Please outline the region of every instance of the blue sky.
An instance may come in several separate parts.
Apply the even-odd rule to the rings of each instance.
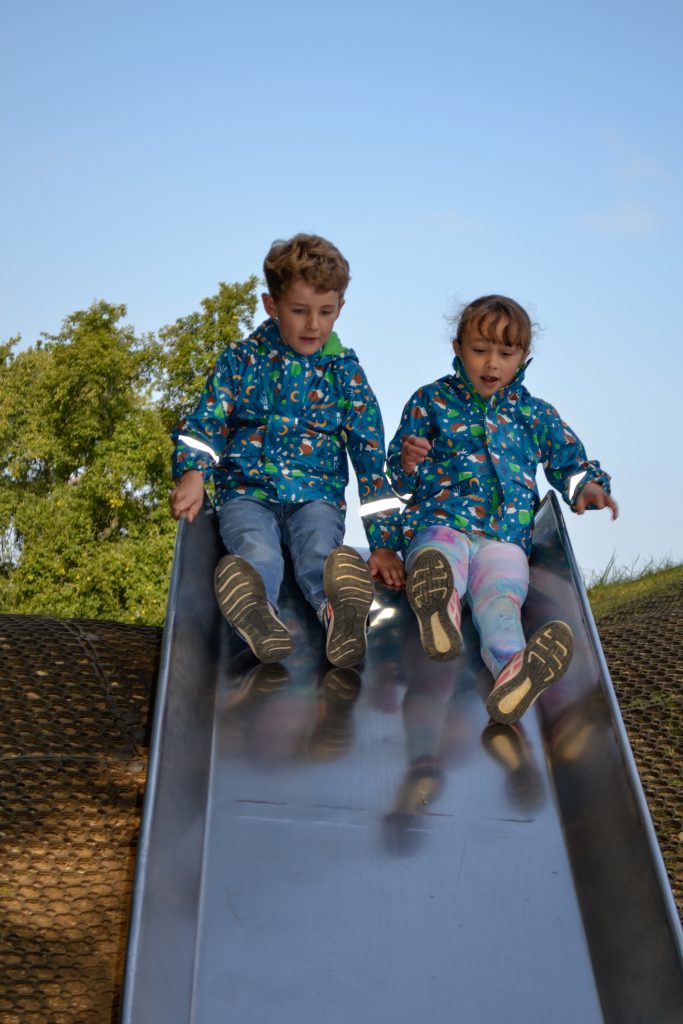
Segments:
[[[270,242],[302,230],[323,234],[338,244],[351,263],[352,281],[337,331],[358,353],[381,403],[388,436],[394,433],[403,404],[416,387],[450,370],[448,315],[462,302],[494,290],[515,296],[542,326],[526,381],[532,393],[552,401],[611,475],[622,517],[613,525],[606,513],[568,517],[572,543],[585,571],[603,569],[613,552],[619,565],[683,558],[678,519],[683,497],[679,448],[681,353],[681,127],[683,6],[676,2],[526,3],[386,2],[228,4],[223,2],[25,2],[4,10],[0,65],[2,134],[6,149],[1,169],[3,262],[0,284],[0,338],[33,343],[42,331],[56,332],[65,316],[99,298],[128,305],[128,320],[139,331],[154,330],[193,310],[224,281],[241,281],[260,270]],[[353,511],[347,539],[364,543]]]

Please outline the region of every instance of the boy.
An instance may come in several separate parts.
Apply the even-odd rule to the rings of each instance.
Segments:
[[[213,472],[220,533],[229,554],[219,561],[215,575],[216,596],[223,614],[262,662],[278,662],[292,650],[292,637],[278,615],[278,597],[283,574],[282,542],[290,548],[296,580],[326,631],[326,654],[333,664],[345,668],[357,664],[365,654],[367,619],[373,597],[373,576],[396,588],[404,583],[403,563],[396,553],[401,544],[399,504],[384,476],[385,446],[379,405],[352,350],[343,348],[333,328],[342,309],[350,265],[335,246],[319,236],[299,234],[288,241],[274,242],[263,264],[268,292],[261,297],[269,318],[243,341],[229,345],[219,358],[194,412],[183,420],[175,432],[174,480],[179,481],[169,500],[173,516],[192,520],[203,504],[205,479]],[[363,521],[372,552],[367,565],[353,548],[343,546],[347,451],[357,474]]]

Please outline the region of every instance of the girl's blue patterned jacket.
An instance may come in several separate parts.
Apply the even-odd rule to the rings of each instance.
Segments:
[[[172,435],[176,445],[172,471],[176,480],[187,470],[200,470],[206,479],[213,473],[216,507],[241,494],[285,503],[325,500],[345,510],[344,492],[348,481],[347,450],[357,476],[363,521],[371,549],[401,547],[400,504],[385,478],[385,444],[380,408],[353,350],[344,348],[334,332],[322,349],[310,356],[298,354],[282,340],[276,321],[269,318],[246,339],[229,345],[218,359],[195,410],[181,422]]]
[[[407,543],[419,531],[433,525],[444,525],[518,544],[530,554],[534,514],[540,501],[535,478],[538,465],[542,465],[549,483],[560,491],[571,506],[588,480],[597,482],[609,493],[609,477],[596,461],[588,461],[582,443],[550,404],[532,396],[522,384],[526,365],[521,367],[512,383],[486,401],[476,393],[460,359],[457,355],[453,364],[455,372],[417,390],[406,405],[399,428],[389,447],[388,470],[394,488],[408,503],[403,514],[403,530]],[[432,450],[412,475],[403,472],[400,461],[402,439],[411,434],[429,439]]]

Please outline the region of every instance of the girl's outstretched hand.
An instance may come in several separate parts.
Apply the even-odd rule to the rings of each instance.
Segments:
[[[400,589],[405,583],[406,578],[404,564],[395,551],[385,548],[380,548],[372,552],[368,561],[368,566],[373,577],[386,585],[395,589]]]
[[[618,505],[614,499],[598,484],[592,481],[586,484],[581,491],[575,503],[572,507],[575,512],[580,515],[584,513],[589,505],[597,509],[610,508],[612,515],[612,520],[616,520],[619,513]]]
[[[410,435],[403,438],[400,457],[402,469],[407,473],[411,474],[414,473],[416,466],[423,461],[429,453],[431,446],[429,441],[424,437],[418,437],[414,435]]]

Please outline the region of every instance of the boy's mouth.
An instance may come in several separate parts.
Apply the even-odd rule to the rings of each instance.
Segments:
[[[488,386],[492,386],[497,384],[499,379],[495,377],[483,375],[481,377],[482,382]]]

